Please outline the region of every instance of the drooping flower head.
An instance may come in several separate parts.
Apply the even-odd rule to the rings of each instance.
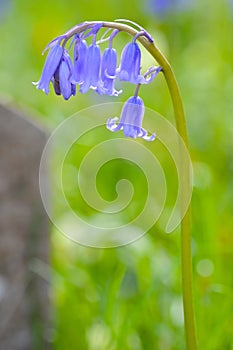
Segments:
[[[79,92],[84,93],[91,89],[102,95],[117,96],[122,92],[115,89],[115,80],[126,81],[132,84],[137,84],[135,95],[126,101],[124,105],[119,123],[117,123],[118,118],[109,119],[107,123],[108,129],[112,131],[123,130],[125,136],[133,138],[139,137],[149,141],[154,140],[155,134],[148,136],[147,131],[142,128],[142,123],[144,115],[144,104],[142,100],[138,95],[138,90],[141,85],[150,83],[161,70],[161,67],[150,67],[145,74],[141,74],[141,50],[137,42],[138,36],[144,36],[150,43],[154,42],[152,38],[141,26],[131,42],[127,43],[122,52],[118,69],[118,57],[117,52],[113,47],[113,40],[120,32],[118,29],[110,28],[105,32],[101,39],[97,42],[97,36],[100,30],[103,26],[103,22],[85,22],[76,26],[64,34],[56,38],[49,43],[45,49],[49,51],[44,66],[40,80],[34,84],[48,95],[50,82],[52,83],[56,95],[60,95],[66,100],[76,94],[76,86],[79,85]],[[102,56],[99,44],[105,41],[109,41],[109,45],[104,51]],[[71,59],[70,52],[73,46],[73,62]],[[92,43],[88,44],[87,38],[92,38]],[[69,40],[72,40],[67,50],[66,45]],[[105,37],[110,29],[111,32],[109,37]]]
[[[112,29],[112,32],[108,38],[103,38],[97,43],[97,34],[104,24],[100,22],[93,22],[88,25],[84,22],[51,41],[44,50],[49,50],[40,80],[35,84],[39,90],[43,90],[48,95],[50,82],[53,84],[54,90],[57,95],[62,95],[66,101],[70,96],[75,95],[76,85],[80,85],[79,92],[85,93],[90,89],[94,90],[100,95],[105,94],[111,96],[118,96],[122,91],[118,91],[114,88],[116,79],[123,81],[127,81],[133,84],[147,84],[153,79],[146,79],[141,73],[141,53],[140,48],[136,41],[139,36],[145,36],[151,43],[153,40],[150,35],[141,27],[139,27],[140,31],[135,35],[132,41],[125,46],[122,53],[119,68],[117,68],[118,59],[117,52],[112,46],[114,37],[119,33],[119,29]],[[109,46],[104,51],[102,57],[99,44],[104,41],[109,41]],[[65,49],[65,44],[72,38],[69,50]],[[68,54],[73,45],[73,62]],[[92,43],[88,46],[86,39],[92,37]]]
[[[133,96],[128,99],[125,103],[122,110],[120,120],[117,125],[118,117],[110,118],[107,122],[107,127],[110,131],[115,132],[121,130],[123,130],[125,136],[132,138],[142,138],[148,141],[153,141],[155,138],[155,133],[149,136],[146,130],[142,128],[142,123],[144,115],[145,110],[143,100],[137,96]]]

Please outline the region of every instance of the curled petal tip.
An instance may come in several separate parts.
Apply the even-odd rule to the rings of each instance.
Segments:
[[[122,126],[121,126],[120,122],[118,125],[117,122],[120,119],[117,117],[113,117],[115,118],[109,118],[107,121],[106,125],[107,129],[108,129],[113,132],[120,130]]]
[[[149,136],[147,133],[147,131],[145,135],[146,136],[142,136],[143,139],[147,141],[154,141],[156,137],[156,134],[154,133]]]

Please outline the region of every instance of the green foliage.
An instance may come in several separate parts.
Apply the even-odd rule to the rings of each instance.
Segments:
[[[55,128],[62,120],[83,108],[98,103],[111,101],[115,98],[100,97],[91,92],[86,95],[79,95],[66,102],[51,93],[48,97],[31,85],[31,81],[38,81],[44,60],[41,53],[48,41],[83,20],[100,19],[129,18],[138,22],[150,31],[171,62],[180,85],[185,107],[191,146],[191,155],[194,167],[194,188],[192,205],[193,223],[193,250],[194,288],[197,324],[200,348],[207,350],[232,349],[233,343],[231,334],[233,297],[232,288],[232,248],[233,206],[232,202],[233,182],[233,136],[233,102],[232,97],[233,75],[232,17],[233,11],[227,2],[196,1],[190,10],[161,19],[153,15],[141,1],[68,1],[60,0],[37,1],[22,0],[13,2],[5,16],[1,18],[0,29],[2,33],[0,61],[0,95],[2,100],[30,113],[39,121],[51,128]],[[51,236],[52,252],[52,271],[51,298],[54,309],[52,341],[56,350],[76,349],[103,350],[142,350],[180,350],[185,349],[184,341],[181,296],[179,232],[167,236],[157,227],[153,227],[148,234],[135,243],[118,249],[102,250],[82,247],[68,240],[53,228]],[[114,198],[115,183],[127,173],[129,178],[137,187],[136,197],[140,198],[140,183],[145,180],[140,172],[129,164],[122,168],[122,164],[114,163],[109,171],[103,168],[98,177],[99,190],[106,199]],[[162,76],[141,90],[141,95],[147,107],[157,110],[173,122],[173,118],[170,99]],[[132,94],[134,88],[127,86],[124,93],[117,99],[123,101]],[[84,210],[80,203],[70,194],[69,198],[75,209]],[[73,164],[78,158],[73,159],[71,153],[69,161]],[[126,41],[123,35],[119,46]],[[84,146],[80,153],[84,154],[87,150]]]

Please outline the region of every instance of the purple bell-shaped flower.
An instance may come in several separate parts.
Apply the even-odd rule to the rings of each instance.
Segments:
[[[41,76],[40,80],[37,82],[32,84],[36,85],[37,89],[42,90],[47,94],[49,93],[49,85],[61,61],[63,54],[63,48],[58,44],[54,44],[56,45],[52,46],[46,58],[46,59]]]
[[[78,84],[80,84],[84,82],[85,78],[85,66],[87,58],[88,47],[86,41],[78,38],[74,46],[74,70],[73,74],[75,82]]]
[[[80,92],[84,94],[85,93],[91,88],[95,90],[98,86],[100,72],[101,60],[101,55],[100,48],[94,41],[88,48],[86,59],[85,69],[83,70],[84,82],[82,83],[80,88]]]
[[[112,96],[118,96],[121,92],[122,91],[117,91],[114,87],[115,77],[116,79],[117,59],[117,53],[115,49],[111,48],[106,48],[104,51],[102,59],[101,68],[101,75],[99,83],[96,91],[100,94],[106,94]]]
[[[141,52],[139,47],[137,43],[133,41],[133,42],[127,44],[123,50],[122,52],[121,59],[121,63],[118,72],[118,76],[121,81],[127,81],[133,84],[143,84],[147,83],[146,79],[140,74],[141,64]]]
[[[64,51],[64,53],[62,57],[62,59],[58,68],[54,75],[53,80],[54,90],[56,94],[61,95],[63,96],[65,100],[68,100],[71,96],[76,94],[76,87],[74,83],[73,85],[73,68],[71,60],[69,55],[67,51]]]
[[[110,131],[115,132],[123,129],[124,134],[126,137],[137,138],[137,137],[145,139],[147,141],[153,141],[156,137],[154,133],[149,137],[146,130],[142,128],[142,123],[144,115],[144,109],[145,111],[143,100],[137,96],[133,96],[128,99],[125,103],[122,110],[120,120],[117,125],[118,117],[108,119],[107,123],[107,127]]]

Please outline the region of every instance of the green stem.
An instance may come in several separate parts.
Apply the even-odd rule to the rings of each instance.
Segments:
[[[185,325],[187,350],[197,350],[197,342],[193,301],[192,286],[192,262],[191,239],[191,211],[189,207],[181,223],[181,254],[182,276],[183,301]],[[166,80],[172,100],[177,129],[187,148],[189,147],[186,123],[180,91],[175,77],[169,63],[157,47],[153,44],[147,43],[145,46],[158,63],[163,69],[164,76]],[[183,174],[183,191],[189,190],[190,182],[189,174],[187,169],[182,168]]]
[[[181,223],[181,255],[182,277],[183,304],[184,310],[185,329],[187,350],[197,350],[197,342],[195,320],[193,301],[192,284],[192,262],[191,239],[191,212],[189,207]],[[164,76],[166,80],[172,101],[176,123],[176,127],[178,132],[182,138],[187,148],[189,148],[188,141],[188,137],[185,116],[181,97],[178,85],[174,74],[170,65],[167,60],[159,49],[154,43],[150,43],[145,37],[139,37],[138,39],[142,44],[151,54],[163,69]],[[189,170],[182,167],[183,178],[182,189],[183,192],[190,190],[190,177]],[[135,35],[135,31],[125,25],[121,25],[121,30],[127,31],[130,35]],[[119,29],[118,24],[117,22],[117,28]]]
[[[183,304],[184,310],[185,329],[187,350],[197,350],[197,342],[195,320],[193,301],[192,284],[192,263],[191,240],[191,212],[189,207],[181,223],[181,255],[182,277]],[[172,100],[177,130],[182,138],[187,148],[189,148],[188,141],[188,137],[185,116],[181,97],[178,85],[175,76],[169,63],[157,46],[153,43],[151,43],[145,38],[140,36],[138,39],[141,43],[151,54],[163,69],[164,77],[165,77]],[[188,191],[190,187],[190,176],[188,170],[182,167],[183,179],[182,187],[183,187],[182,191]],[[134,36],[138,32],[125,24],[114,23],[115,28],[125,31]],[[108,26],[109,22],[104,24]]]
[[[192,284],[192,262],[191,239],[191,212],[189,207],[181,223],[181,256],[182,278],[183,303],[184,311],[185,329],[187,350],[197,350],[197,342],[195,320],[193,301]],[[165,77],[172,100],[177,130],[184,142],[187,148],[189,148],[188,141],[188,137],[185,116],[181,97],[177,81],[169,63],[157,46],[153,43],[151,43],[145,38],[140,36],[138,39],[141,43],[150,53],[154,57],[158,64],[162,67],[164,76]],[[184,192],[190,190],[190,177],[189,170],[183,167],[182,168],[183,177],[182,190]],[[127,32],[133,36],[138,32],[128,26],[117,23],[114,23],[114,27]]]
[[[190,207],[189,207],[181,223],[181,256],[183,301],[187,350],[197,350],[197,344],[195,324],[192,289],[192,263],[191,240],[191,224],[190,226],[191,218]],[[176,127],[186,146],[188,149],[188,139],[186,123],[180,91],[174,74],[168,61],[156,45],[143,36],[139,36],[137,40],[147,49],[161,67],[168,86],[172,101],[176,123]],[[128,25],[117,22],[98,22],[86,22],[81,26],[74,27],[70,31],[66,33],[66,37],[63,44],[64,45],[70,37],[88,27],[92,23],[102,23],[102,26],[107,28],[118,29],[119,31],[123,31],[133,36],[137,35],[139,31],[133,28]],[[190,179],[189,170],[183,166],[181,170],[183,175],[181,185],[183,193],[190,190]],[[182,157],[182,151],[181,153],[181,159]]]

